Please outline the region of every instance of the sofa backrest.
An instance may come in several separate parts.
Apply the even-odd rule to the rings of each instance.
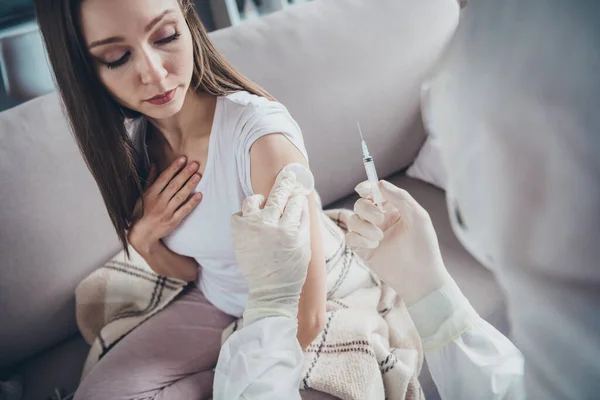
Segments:
[[[264,87],[287,107],[302,129],[317,187],[325,205],[352,192],[355,185],[366,179],[356,122],[360,124],[380,177],[394,173],[410,164],[423,143],[424,135],[420,115],[420,87],[451,37],[458,23],[459,6],[457,0],[320,0],[300,5],[238,26],[214,32],[212,37],[230,62],[250,78]]]
[[[419,88],[455,29],[458,19],[457,0],[320,0],[290,8],[286,11],[211,34],[216,45],[237,68],[268,90],[289,108],[303,130],[317,186],[325,204],[350,193],[355,185],[365,178],[355,121],[360,122],[381,177],[399,170],[411,163],[424,138],[419,115]],[[0,114],[0,328],[0,368],[54,344],[76,332],[73,292],[78,282],[118,251],[119,246],[97,188],[79,153],[65,121],[57,95],[52,93]]]

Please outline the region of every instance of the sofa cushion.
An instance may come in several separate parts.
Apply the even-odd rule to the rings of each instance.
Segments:
[[[58,342],[76,332],[74,301],[74,287],[87,275],[118,250],[118,242],[98,190],[66,125],[55,93],[34,100],[0,114],[0,213],[0,322],[0,366],[8,364]]]
[[[75,391],[79,383],[82,369],[90,347],[78,333],[62,342],[21,362],[14,368],[14,372],[23,378],[24,387],[23,400],[32,400],[49,399],[54,393],[57,388],[64,398]]]
[[[459,7],[456,0],[415,1],[411,0],[322,0],[291,7],[286,10],[230,28],[211,34],[218,47],[232,64],[254,81],[266,88],[287,107],[302,129],[317,187],[325,205],[348,194],[365,174],[361,159],[360,141],[356,125],[359,121],[379,172],[383,176],[396,172],[411,163],[425,139],[419,112],[420,87],[452,36],[458,22]]]

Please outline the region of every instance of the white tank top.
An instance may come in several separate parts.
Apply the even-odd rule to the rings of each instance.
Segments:
[[[162,239],[165,245],[174,252],[194,258],[200,266],[199,277],[197,283],[207,299],[215,306],[226,313],[238,317],[242,315],[247,300],[248,288],[235,257],[230,231],[231,216],[241,210],[241,205],[245,197],[253,194],[250,176],[250,148],[257,139],[269,133],[282,133],[295,145],[308,160],[300,128],[283,105],[265,98],[243,91],[217,98],[216,109],[209,140],[208,153],[204,174],[196,190],[203,193],[202,201],[174,232]],[[139,120],[138,126],[133,129],[133,139],[137,149],[143,156],[144,169],[148,169],[149,161],[145,144],[146,121]]]

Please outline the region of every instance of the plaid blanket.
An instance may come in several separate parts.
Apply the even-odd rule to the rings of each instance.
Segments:
[[[420,340],[404,305],[391,289],[379,281],[344,242],[348,210],[329,210],[322,213],[322,231],[326,256],[328,298],[327,305],[328,317],[324,330],[305,351],[303,378],[300,388],[310,388],[327,393],[342,399],[422,399],[423,395],[417,379],[422,365],[423,356]],[[122,252],[83,280],[76,289],[76,316],[79,329],[91,347],[81,379],[87,375],[95,363],[122,338],[144,321],[169,304],[185,288],[185,282],[155,274],[139,254],[131,248],[130,260]],[[235,322],[222,333],[223,342],[241,325],[241,320]]]

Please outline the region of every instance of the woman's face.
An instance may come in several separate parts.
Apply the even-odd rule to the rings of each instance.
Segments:
[[[191,35],[177,0],[83,0],[81,7],[81,22],[84,39],[95,62],[98,76],[108,90],[121,105],[139,112],[151,118],[160,119],[171,117],[181,109],[191,80],[193,69],[193,45]]]

